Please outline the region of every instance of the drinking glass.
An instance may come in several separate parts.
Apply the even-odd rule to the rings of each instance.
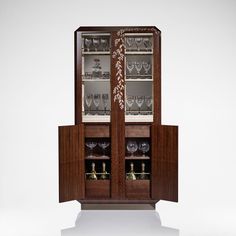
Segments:
[[[90,47],[92,43],[92,39],[86,38],[85,37],[85,42],[86,50],[89,51],[90,51]]]
[[[109,95],[107,94],[102,94],[102,99],[104,106],[104,115],[106,115],[107,114],[106,110],[108,105]]]
[[[149,143],[147,141],[143,141],[139,143],[139,150],[143,152],[143,157],[145,157],[145,153],[149,151],[150,147]]]
[[[127,37],[126,40],[126,44],[128,47],[126,48],[131,50],[134,44],[134,38],[132,37]]]
[[[98,115],[98,108],[100,103],[101,95],[99,94],[94,94],[93,97],[93,101],[96,108],[96,115]]]
[[[145,47],[146,50],[151,50],[152,44],[150,38],[143,38],[143,43]]]
[[[85,144],[90,150],[90,153],[88,157],[93,157],[93,150],[97,145],[97,143],[93,141],[86,141]]]
[[[149,111],[152,109],[150,108],[152,104],[152,97],[150,96],[146,96],[145,99],[146,106],[147,106]]]
[[[136,37],[138,38],[135,38],[135,42],[137,46],[137,50],[140,51],[141,45],[143,41],[144,40],[140,37]]]
[[[135,62],[135,68],[137,71],[138,75],[139,75],[142,68],[142,63],[140,62]]]
[[[148,74],[148,70],[149,71],[151,67],[150,63],[146,62],[141,63],[143,64],[143,67],[145,71],[145,74]]]
[[[95,51],[97,51],[100,43],[100,40],[97,38],[93,38],[93,44]]]
[[[101,44],[103,51],[107,51],[108,49],[108,40],[106,38],[102,38],[101,40]]]
[[[90,112],[91,110],[91,106],[93,98],[93,95],[91,94],[87,94],[85,97],[85,101],[87,106],[89,110]],[[91,113],[89,112],[86,114],[88,115]]]
[[[133,62],[127,62],[127,68],[129,72],[129,74],[131,74],[133,70],[135,65],[134,64]]]
[[[144,96],[136,96],[136,99],[135,99],[137,106],[138,104],[139,109],[139,113],[138,114],[142,113],[140,111],[142,106],[144,102]]]
[[[131,157],[134,157],[134,152],[136,152],[138,148],[138,145],[136,141],[131,141],[131,140],[127,142],[127,150],[130,154],[131,152]]]
[[[126,98],[126,103],[129,108],[129,114],[131,114],[131,108],[134,103],[135,99],[135,98],[136,97],[127,95]]]
[[[102,141],[98,143],[98,145],[101,149],[102,147],[103,153],[103,157],[107,156],[105,154],[105,150],[110,144],[110,143],[106,141]]]

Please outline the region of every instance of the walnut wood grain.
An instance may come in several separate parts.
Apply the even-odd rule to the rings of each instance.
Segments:
[[[153,125],[152,128],[152,166],[151,185],[152,199],[160,199],[172,201],[178,202],[178,126]]]
[[[81,125],[71,126],[60,126],[59,129],[59,202],[62,202],[72,200],[83,199],[85,194],[84,177],[84,131],[82,123]]]
[[[110,180],[86,180],[85,183],[85,188],[86,186],[85,193],[86,199],[91,199],[89,198],[98,199],[105,199],[110,198]]]
[[[150,180],[126,180],[126,198],[129,199],[149,199],[150,197]]]
[[[97,138],[110,137],[110,126],[108,125],[87,125],[86,123],[85,128],[85,137],[88,138]]]
[[[125,136],[126,138],[133,137],[148,137],[149,139],[150,135],[150,125],[125,125]]]

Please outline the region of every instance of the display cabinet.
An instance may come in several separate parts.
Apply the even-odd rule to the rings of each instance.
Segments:
[[[123,208],[128,208],[135,205],[137,209],[144,208],[155,208],[155,203],[161,200],[178,201],[178,126],[161,125],[161,32],[155,27],[80,27],[74,34],[75,42],[75,124],[70,126],[59,126],[59,202],[78,200],[82,205],[82,209],[114,207]]]

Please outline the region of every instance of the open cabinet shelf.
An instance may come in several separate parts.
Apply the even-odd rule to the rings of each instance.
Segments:
[[[109,204],[112,208],[112,204],[149,204],[148,209],[155,208],[155,203],[161,200],[178,201],[178,127],[162,125],[161,120],[161,32],[155,27],[81,27],[75,31],[75,122],[72,126],[59,126],[59,202],[77,200],[82,204]]]

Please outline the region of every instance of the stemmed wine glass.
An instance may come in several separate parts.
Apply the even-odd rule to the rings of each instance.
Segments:
[[[89,110],[90,112],[91,110],[91,106],[93,98],[93,95],[91,94],[87,94],[85,97],[85,101],[87,106]],[[87,115],[91,114],[89,112],[88,111]]]
[[[137,114],[140,114],[140,111],[142,106],[144,102],[144,96],[136,96],[136,97],[135,101],[139,108],[139,113]]]
[[[98,49],[100,41],[99,43],[100,40],[97,38],[93,38],[93,45],[96,52]]]
[[[107,51],[108,47],[108,40],[104,38],[101,39],[101,44],[103,51]]]
[[[148,70],[149,71],[151,67],[150,63],[146,62],[143,62],[143,67],[145,71],[145,74],[148,74]]]
[[[139,150],[143,152],[143,157],[145,157],[145,153],[149,151],[150,146],[148,142],[147,141],[143,141],[139,143]]]
[[[129,109],[129,114],[131,114],[131,108],[134,103],[135,99],[135,97],[133,96],[127,95],[126,98],[126,104],[128,105]]]
[[[127,62],[127,68],[129,72],[129,74],[131,74],[135,66],[133,62]]]
[[[98,145],[101,149],[102,147],[103,153],[103,157],[107,156],[105,154],[105,150],[110,144],[110,143],[106,141],[102,141],[98,143]]]
[[[142,63],[140,62],[135,62],[135,67],[137,71],[138,75],[139,75],[142,68]]]
[[[107,94],[102,94],[102,99],[104,106],[104,114],[106,115],[107,114],[106,110],[108,105],[109,95]]]
[[[92,40],[88,38],[85,38],[85,44],[87,51],[90,51],[90,47],[92,43]]]
[[[134,38],[132,37],[127,37],[126,39],[126,43],[128,47],[128,49],[130,49],[131,51],[133,44],[134,46]]]
[[[94,104],[96,108],[96,115],[98,115],[98,107],[100,103],[101,95],[99,94],[94,94],[93,99]]]
[[[152,97],[150,96],[146,96],[145,99],[146,106],[147,106],[149,111],[152,109],[150,108],[152,104]]]
[[[131,152],[131,157],[134,157],[133,153],[137,151],[138,147],[138,145],[136,141],[129,140],[127,143],[127,150],[130,154]]]
[[[143,43],[146,49],[147,50],[151,50],[152,44],[150,38],[143,38]]]
[[[97,145],[97,143],[93,141],[86,141],[85,144],[90,150],[90,153],[88,157],[93,157],[93,150]]]
[[[135,42],[137,46],[138,51],[140,51],[141,43],[142,45],[143,39],[141,37],[137,37],[136,39],[135,37]]]

